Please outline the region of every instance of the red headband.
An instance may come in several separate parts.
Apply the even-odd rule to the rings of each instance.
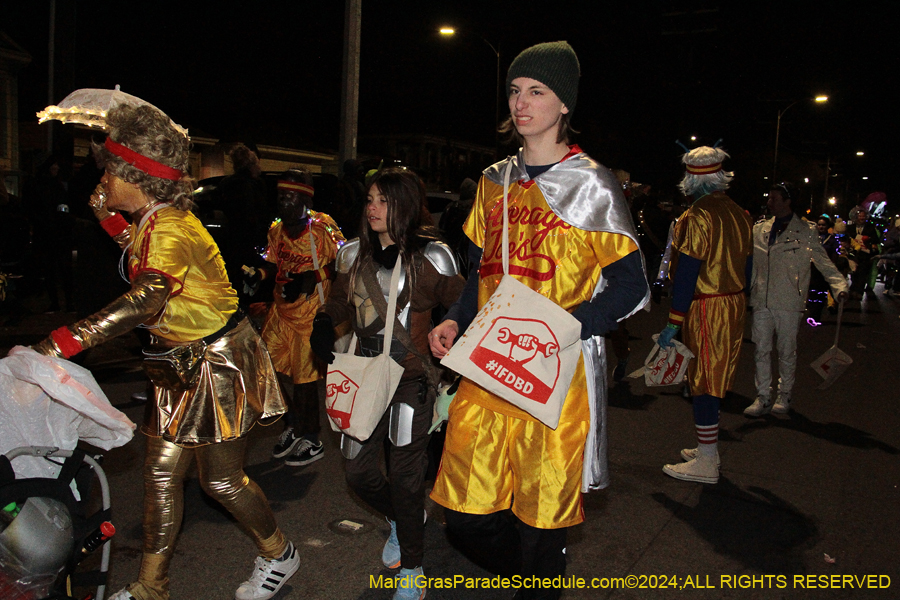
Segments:
[[[722,168],[722,162],[708,165],[696,165],[686,164],[687,170],[688,173],[698,175],[711,174],[720,171]]]
[[[281,189],[295,191],[299,192],[310,197],[314,197],[314,190],[313,186],[308,185],[292,181],[284,180],[278,180],[277,189]]]
[[[183,177],[183,173],[177,169],[165,165],[138,153],[114,141],[108,136],[104,145],[108,151],[124,160],[125,162],[142,171],[152,176],[173,181],[178,181]]]

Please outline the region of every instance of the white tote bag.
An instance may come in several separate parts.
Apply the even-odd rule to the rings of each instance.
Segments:
[[[652,339],[654,344],[642,367],[628,375],[629,378],[637,378],[643,375],[646,387],[674,385],[682,383],[685,379],[690,360],[695,356],[682,342],[673,339],[671,348],[662,348],[657,344],[658,334],[653,334]]]
[[[382,354],[376,357],[355,356],[357,336],[353,333],[347,353],[335,353],[335,360],[329,365],[326,378],[326,412],[333,430],[341,432],[361,442],[369,438],[389,405],[405,369],[389,356],[393,336],[401,263],[399,256],[392,273]]]
[[[504,173],[503,242],[502,246],[504,275],[499,285],[462,336],[440,363],[461,374],[492,393],[527,412],[554,430],[557,426],[564,402],[581,353],[581,323],[553,301],[536,292],[509,275],[508,196],[510,169],[509,164]]]

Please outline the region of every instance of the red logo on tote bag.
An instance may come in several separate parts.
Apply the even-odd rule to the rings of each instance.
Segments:
[[[345,430],[350,427],[350,420],[355,403],[356,395],[360,387],[348,377],[340,371],[331,371],[328,376],[337,375],[336,379],[341,379],[339,383],[328,383],[326,386],[326,413],[340,429]]]
[[[543,322],[538,320],[498,317],[470,355],[470,361],[501,384],[520,395],[541,404],[546,404],[558,380],[560,368],[559,343],[550,328]]]

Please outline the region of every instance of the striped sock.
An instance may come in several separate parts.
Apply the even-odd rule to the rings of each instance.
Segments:
[[[717,451],[718,426],[718,422],[712,425],[695,425],[697,433],[699,454],[707,456],[715,456]]]

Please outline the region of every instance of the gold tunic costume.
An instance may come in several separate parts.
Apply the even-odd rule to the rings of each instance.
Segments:
[[[265,259],[277,266],[274,302],[267,315],[262,334],[276,371],[289,376],[295,385],[316,381],[323,378],[325,373],[311,351],[309,341],[313,319],[322,305],[317,291],[301,296],[294,302],[288,302],[282,296],[283,285],[289,281],[289,276],[314,270],[309,238],[309,229],[305,229],[297,239],[291,239],[284,230],[283,224],[279,221],[270,228]],[[320,267],[334,262],[339,248],[345,241],[336,223],[327,214],[310,212],[309,226],[312,230],[316,245],[317,257]],[[325,299],[329,297],[332,284],[331,279],[324,279],[322,283]]]
[[[286,411],[265,345],[246,319],[207,347],[205,359],[196,387],[179,394],[156,386],[154,404],[142,429],[147,435],[160,436],[179,445],[203,444],[237,439],[245,435],[257,421],[273,420]],[[222,329],[237,309],[237,297],[228,280],[218,248],[205,228],[193,214],[162,204],[132,227],[129,257],[129,271],[132,281],[149,272],[165,276],[172,288],[163,309],[144,323],[158,345],[170,347],[200,340]]]
[[[700,198],[679,218],[675,226],[672,247],[677,251],[702,261],[692,302],[685,319],[683,334],[685,343],[697,358],[689,364],[688,375],[693,395],[709,394],[722,399],[733,384],[744,331],[746,260],[752,253],[752,226],[749,216],[723,192],[717,191]],[[677,266],[677,256],[672,272]]]
[[[580,358],[555,431],[525,412],[464,378],[450,407],[444,454],[431,498],[451,510],[474,514],[488,514],[511,507],[515,515],[530,526],[548,529],[571,526],[584,520],[581,504],[582,461],[591,418],[583,358]],[[580,229],[568,224],[553,212],[534,180],[510,182],[509,195],[509,274],[570,312],[593,296],[603,268],[637,250],[636,244],[625,235]],[[474,206],[464,226],[464,233],[483,250],[478,295],[479,308],[491,297],[502,277],[503,186],[482,176]]]

